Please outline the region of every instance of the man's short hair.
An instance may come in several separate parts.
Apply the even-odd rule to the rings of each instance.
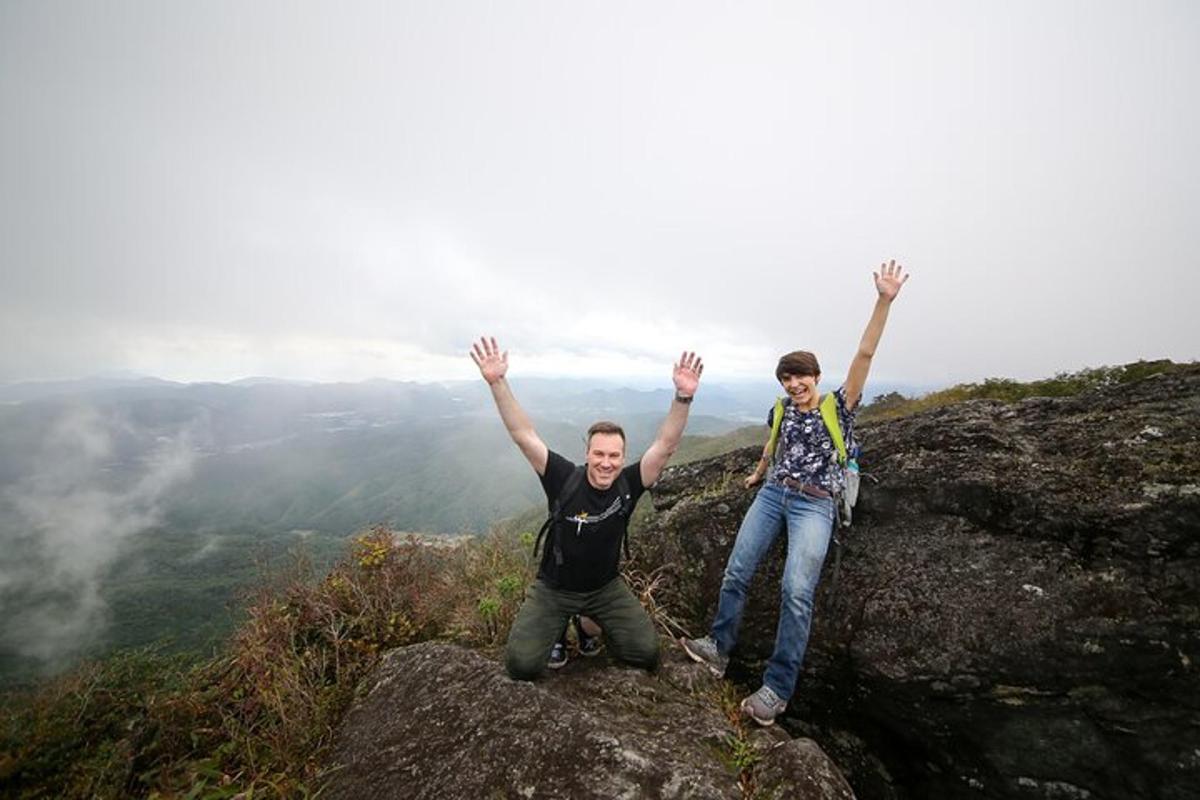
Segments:
[[[621,426],[611,421],[598,421],[591,426],[587,432],[587,444],[589,448],[592,437],[596,434],[616,434],[621,437],[623,446],[626,442],[625,434]]]
[[[816,356],[808,351],[793,351],[781,357],[776,368],[775,373],[777,380],[782,381],[785,375],[806,376],[820,376],[820,368]]]

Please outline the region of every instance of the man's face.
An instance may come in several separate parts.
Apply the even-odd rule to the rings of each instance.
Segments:
[[[785,374],[780,381],[781,385],[796,406],[801,409],[810,409],[816,407],[818,397],[816,387],[819,380],[819,375],[799,375]]]
[[[595,433],[589,440],[587,454],[587,479],[595,489],[604,490],[612,485],[624,465],[624,442],[621,436],[615,433]]]

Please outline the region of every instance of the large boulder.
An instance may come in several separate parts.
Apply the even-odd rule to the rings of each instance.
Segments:
[[[805,671],[784,723],[817,739],[845,770],[860,797],[1200,798],[1200,374],[1200,366],[1062,399],[1038,398],[1012,404],[977,400],[859,428],[867,473],[854,527],[827,559]],[[759,453],[752,448],[669,470],[654,491],[655,515],[636,541],[641,569],[663,568],[670,579],[671,613],[699,633],[711,622],[725,559],[753,494],[740,485]],[[757,575],[731,674],[753,688],[775,637],[783,536]]]
[[[734,799],[756,790],[758,796],[807,800],[851,800],[853,794],[838,769],[812,740],[793,739],[779,729],[752,732],[733,725],[723,709],[721,685],[705,669],[669,651],[657,675],[609,665],[606,657],[576,661],[534,683],[510,680],[496,659],[450,644],[430,642],[389,652],[338,730],[333,757],[336,766],[322,795],[329,800],[388,800],[392,798],[569,798],[573,799],[656,798]]]

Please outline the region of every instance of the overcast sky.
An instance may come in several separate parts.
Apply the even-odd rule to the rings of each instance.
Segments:
[[[474,335],[493,332],[512,353],[513,374],[663,375],[683,347],[703,353],[709,380],[770,376],[780,352],[815,349],[827,373],[844,371],[873,304],[872,267],[893,256],[913,273],[893,310],[873,376],[934,384],[1000,375],[1028,377],[1143,358],[1200,358],[1200,3],[1179,2],[645,2],[69,2],[0,0],[0,381],[59,378],[125,369],[181,380],[227,380],[255,374],[323,380],[470,378],[477,374],[465,354]]]

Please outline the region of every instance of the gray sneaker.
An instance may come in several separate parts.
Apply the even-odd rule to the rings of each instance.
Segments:
[[[678,641],[687,655],[694,661],[706,664],[716,677],[723,677],[729,660],[728,656],[721,654],[714,639],[710,635],[699,639],[690,639],[682,638]]]
[[[768,687],[764,685],[757,691],[743,700],[740,707],[743,713],[749,716],[757,723],[764,726],[772,725],[776,717],[785,710],[787,703],[778,697],[776,693]]]

